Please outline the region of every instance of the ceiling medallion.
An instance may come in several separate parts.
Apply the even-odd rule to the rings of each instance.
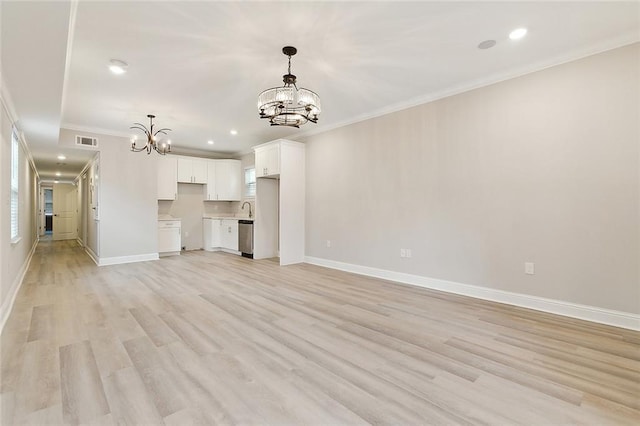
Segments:
[[[288,56],[288,73],[283,76],[284,86],[268,89],[264,91],[259,95],[258,106],[260,118],[268,119],[272,126],[286,126],[298,128],[301,125],[310,122],[317,123],[319,113],[321,112],[320,99],[316,93],[310,90],[303,88],[298,89],[296,83],[296,76],[291,73],[291,57],[297,53],[297,48],[290,46],[286,46],[282,50],[285,55]]]
[[[156,116],[149,114],[148,117],[150,121],[150,125],[148,130],[142,123],[136,123],[129,129],[137,129],[143,131],[147,137],[146,144],[138,148],[136,145],[136,137],[134,136],[131,141],[131,151],[137,152],[146,151],[149,155],[153,149],[161,155],[166,155],[166,153],[171,152],[171,141],[169,140],[160,144],[157,137],[159,133],[166,135],[166,131],[171,131],[171,129],[165,128],[160,129],[154,132],[154,127],[153,120]]]

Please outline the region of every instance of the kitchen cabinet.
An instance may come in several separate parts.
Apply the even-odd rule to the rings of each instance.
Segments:
[[[220,247],[230,250],[237,251],[238,249],[238,220],[227,220],[223,219],[221,222],[221,240]]]
[[[212,251],[221,247],[221,220],[217,219],[203,218],[204,246],[204,251]]]
[[[158,156],[157,169],[158,181],[157,196],[158,200],[175,200],[177,192],[177,160],[175,157],[167,156]]]
[[[180,254],[181,248],[181,220],[162,220],[158,222],[158,254]]]
[[[280,174],[280,144],[276,144],[271,143],[255,147],[255,163],[256,177],[274,177]]]
[[[238,232],[239,228],[237,219],[203,218],[203,230],[204,250],[209,251],[215,251],[221,249],[237,252],[239,247],[238,240]]]
[[[260,259],[274,257],[280,257],[280,265],[285,265],[304,262],[305,248],[305,145],[301,143],[281,139],[254,147],[256,162],[256,174],[262,173],[262,178],[256,179],[256,187],[254,233],[254,259]],[[275,154],[277,158],[271,158]]]
[[[179,157],[177,161],[177,183],[186,183],[207,184],[207,160],[194,158]]]
[[[207,163],[207,181],[204,190],[205,200],[214,201],[241,201],[241,160],[209,160]]]

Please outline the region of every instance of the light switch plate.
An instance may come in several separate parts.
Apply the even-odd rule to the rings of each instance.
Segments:
[[[534,263],[530,262],[525,262],[525,274],[532,275],[534,275],[535,272],[534,267]]]

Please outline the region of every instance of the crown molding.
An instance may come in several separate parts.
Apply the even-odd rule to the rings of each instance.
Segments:
[[[85,132],[108,136],[123,137],[129,139],[131,138],[131,133],[123,132],[107,129],[81,125],[67,122],[64,122],[59,126],[63,129],[71,130],[76,131]]]
[[[31,151],[24,136],[24,132],[20,129],[18,116],[15,109],[11,96],[7,88],[8,87],[3,77],[0,82],[1,85],[0,90],[0,101],[11,122],[12,126],[16,127],[18,134],[18,140],[24,151],[31,166],[37,180],[39,181],[40,177]]]
[[[549,68],[578,60],[601,53],[640,42],[640,34],[632,32],[585,48],[578,49],[541,61],[521,67],[514,68],[504,72],[497,73],[469,82],[391,105],[342,121],[293,134],[291,138],[299,139],[323,133],[342,127],[396,112],[480,88],[540,71]]]
[[[78,1],[74,0],[70,2],[70,7],[68,31],[66,47],[65,68],[63,79],[62,95],[61,100],[61,117],[64,117],[65,113],[66,99],[70,69],[71,67],[71,59],[73,48],[74,33],[76,24]]]

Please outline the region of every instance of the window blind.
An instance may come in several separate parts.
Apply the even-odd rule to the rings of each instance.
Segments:
[[[245,198],[254,198],[256,191],[256,181],[255,168],[245,168]]]
[[[10,204],[11,212],[10,210],[11,222],[11,238],[12,240],[18,237],[19,231],[19,148],[19,143],[16,131],[13,129],[12,133],[11,156],[11,187]]]

